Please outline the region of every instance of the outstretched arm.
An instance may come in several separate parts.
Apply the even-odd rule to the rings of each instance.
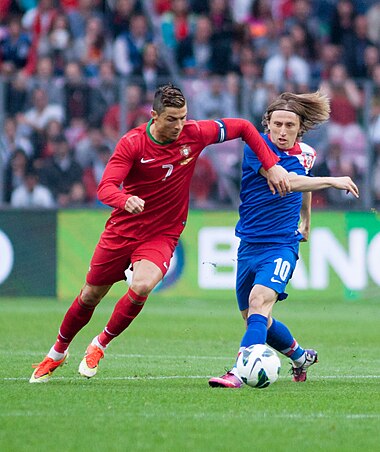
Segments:
[[[359,189],[349,176],[337,177],[310,177],[306,176],[298,175],[294,173],[288,173],[289,175],[290,186],[292,191],[304,192],[321,190],[328,188],[335,188],[341,190],[346,190],[347,194],[350,193],[357,198],[359,198]],[[261,167],[260,172],[261,176],[262,175],[268,179],[268,172]]]
[[[359,189],[350,177],[346,176],[340,177],[310,177],[297,175],[293,173],[290,173],[289,176],[291,191],[297,191],[301,192],[310,191],[315,191],[327,188],[335,188],[339,190],[344,190],[348,193],[350,193],[357,198],[359,198]]]

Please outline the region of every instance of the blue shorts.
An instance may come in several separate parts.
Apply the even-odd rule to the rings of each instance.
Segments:
[[[243,241],[241,241],[238,251],[237,278],[236,279],[236,292],[239,309],[242,311],[249,307],[249,295],[254,285],[259,284],[272,289],[278,293],[278,300],[283,300],[288,296],[285,292],[286,285],[292,276],[298,258],[299,242],[293,245],[271,244],[254,244]]]

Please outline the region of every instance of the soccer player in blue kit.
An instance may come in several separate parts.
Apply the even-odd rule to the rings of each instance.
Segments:
[[[317,190],[331,187],[351,193],[354,197],[359,198],[359,190],[350,177],[308,177],[317,155],[313,148],[301,142],[302,134],[329,119],[330,110],[329,99],[319,91],[313,93],[301,94],[283,93],[271,103],[264,114],[263,123],[265,130],[263,137],[270,148],[280,159],[279,164],[289,172],[291,192],[285,196],[273,195],[269,189],[266,178],[267,174],[253,151],[246,144],[242,163],[241,202],[239,210],[240,218],[235,229],[236,235],[241,239],[238,252],[236,291],[239,308],[246,323],[246,331],[242,339],[238,355],[246,348],[254,344],[267,344],[291,359],[293,382],[305,382],[308,368],[318,361],[317,351],[310,349],[303,349],[292,335],[287,326],[272,316],[272,309],[275,303],[287,297],[285,290],[295,268],[298,257],[299,245],[300,241],[307,241],[310,229],[311,205],[311,192]],[[221,377],[214,377],[209,380],[210,387],[240,388],[242,384],[235,367]]]

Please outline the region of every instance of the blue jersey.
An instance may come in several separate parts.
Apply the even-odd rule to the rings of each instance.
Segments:
[[[298,225],[300,218],[300,212],[302,204],[302,192],[292,192],[283,197],[278,194],[272,195],[266,180],[259,172],[262,165],[252,150],[246,145],[244,149],[244,156],[242,165],[241,202],[239,209],[240,218],[236,227],[236,236],[247,242],[254,243],[261,243],[294,244],[301,240],[302,236],[298,229]],[[296,143],[294,147],[285,151],[281,150],[271,142],[269,135],[261,134],[274,153],[280,157],[278,164],[284,167],[287,171],[306,176],[314,164],[316,153],[314,149],[303,143]]]

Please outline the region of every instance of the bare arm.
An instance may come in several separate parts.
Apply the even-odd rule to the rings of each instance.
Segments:
[[[304,192],[310,192],[324,189],[329,188],[335,188],[341,190],[346,190],[347,193],[350,193],[357,198],[359,198],[359,189],[349,176],[337,177],[310,177],[298,175],[294,173],[289,173],[289,179],[290,183],[291,191]],[[260,174],[267,178],[268,178],[267,171],[260,167]]]
[[[292,191],[297,191],[301,192],[310,191],[315,191],[328,188],[335,188],[339,190],[344,190],[348,193],[350,193],[357,198],[359,198],[359,189],[350,177],[346,176],[340,177],[310,177],[297,175],[293,173],[289,173],[289,178]]]
[[[303,195],[302,204],[300,213],[301,221],[298,229],[304,237],[301,241],[306,242],[309,236],[311,224],[311,208],[312,192],[304,192]]]

